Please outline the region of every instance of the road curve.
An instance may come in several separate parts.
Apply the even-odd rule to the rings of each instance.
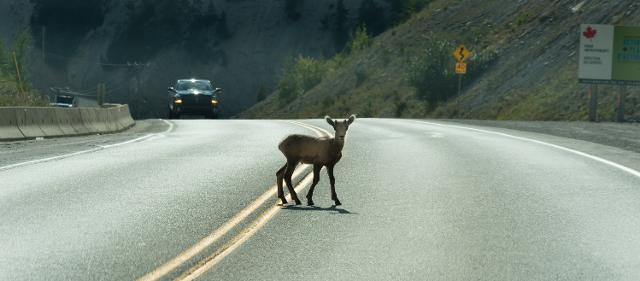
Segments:
[[[203,280],[276,280],[281,279],[328,280],[640,280],[640,178],[630,172],[583,155],[544,144],[473,129],[409,120],[359,119],[350,127],[342,161],[336,167],[337,191],[344,206],[332,207],[325,172],[315,193],[316,208],[286,206],[216,264],[197,277]],[[58,159],[0,171],[0,253],[0,280],[132,280],[152,271],[213,232],[274,185],[274,172],[284,163],[276,144],[288,133],[314,133],[307,128],[283,121],[238,121],[178,120],[170,132],[157,131],[143,140]],[[273,197],[235,227],[222,242],[217,241],[161,278],[174,279],[241,234],[274,205]],[[73,153],[72,147],[55,145],[38,149],[27,158],[0,159],[0,167],[55,155],[57,147],[64,147],[64,153]],[[563,145],[576,143],[574,149],[605,159],[608,148],[565,139]],[[9,150],[29,149],[33,144],[1,147],[0,155],[17,155]],[[330,130],[321,120],[301,120],[307,124]],[[113,144],[141,137],[126,135],[113,140]],[[638,159],[631,151],[629,159]]]

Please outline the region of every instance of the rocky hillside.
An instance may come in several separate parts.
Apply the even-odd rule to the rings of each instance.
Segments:
[[[134,117],[166,117],[166,89],[175,79],[194,77],[209,79],[225,90],[222,102],[226,115],[232,115],[254,104],[260,91],[272,90],[284,58],[295,53],[318,57],[331,56],[341,49],[348,36],[348,31],[358,24],[363,2],[374,2],[370,0],[343,1],[277,0],[252,1],[242,0],[70,0],[60,1],[38,0],[1,0],[0,5],[0,39],[9,44],[23,31],[29,32],[32,38],[32,46],[27,66],[31,83],[42,92],[52,86],[65,86],[84,93],[94,93],[98,83],[107,83],[108,101],[130,103]],[[376,0],[376,7],[384,6],[389,0]]]
[[[462,1],[435,0],[410,20],[372,39],[370,45],[360,51],[351,53],[341,60],[341,66],[334,71],[327,71],[313,88],[296,93],[294,97],[281,95],[277,90],[265,100],[239,116],[247,118],[261,118],[316,117],[328,114],[339,116],[355,113],[365,117],[445,117],[491,119],[564,120],[585,120],[587,112],[587,87],[577,82],[577,54],[579,38],[579,23],[594,23],[639,26],[640,22],[640,4],[633,0],[559,0],[525,1],[471,0]],[[457,95],[455,86],[444,85],[440,79],[420,81],[421,65],[433,65],[434,60],[442,60],[453,69],[454,61],[450,56],[445,59],[432,55],[439,46],[454,47],[463,42],[476,55],[477,63],[473,75],[465,77],[462,95]],[[626,118],[640,120],[640,91],[636,88],[600,86],[600,120],[612,120],[617,91],[624,91],[626,95]],[[444,89],[445,93],[429,93],[429,89]],[[453,79],[447,84],[454,84],[458,81]]]

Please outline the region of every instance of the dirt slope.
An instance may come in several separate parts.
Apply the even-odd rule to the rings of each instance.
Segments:
[[[326,78],[317,86],[290,103],[284,104],[274,95],[239,116],[247,118],[268,117],[315,117],[327,114],[345,116],[350,113],[358,113],[362,116],[395,117],[440,117],[500,119],[551,120],[585,120],[586,114],[587,90],[577,82],[577,52],[579,37],[579,23],[594,23],[640,26],[640,5],[634,0],[596,0],[578,1],[566,0],[520,1],[472,0],[463,1],[437,0],[407,22],[375,38],[372,46],[365,51],[349,57],[344,67]],[[455,44],[464,43],[476,54],[494,52],[498,54],[497,61],[476,81],[465,81],[463,94],[441,104],[434,110],[428,109],[424,102],[417,99],[407,80],[410,63],[424,51],[425,44],[434,37],[447,39]],[[606,86],[600,86],[600,119],[612,119],[616,90],[626,91],[626,115],[628,119],[640,119],[640,93],[637,89]],[[357,69],[366,69],[366,79],[357,83]]]

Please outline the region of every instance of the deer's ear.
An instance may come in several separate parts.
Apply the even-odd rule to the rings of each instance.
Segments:
[[[348,122],[347,123],[348,125],[352,124],[355,120],[356,119],[356,115],[354,114],[352,115],[348,118]]]
[[[329,125],[330,124],[333,128],[335,125],[335,124],[331,117],[327,115],[326,117],[325,115],[325,119]]]

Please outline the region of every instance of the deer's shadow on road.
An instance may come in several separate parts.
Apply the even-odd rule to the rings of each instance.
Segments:
[[[324,207],[311,206],[303,207],[305,206],[287,205],[289,206],[285,206],[281,209],[287,210],[304,211],[317,211],[334,212],[337,214],[356,214],[358,213],[354,213],[342,208],[338,208],[334,205],[330,207],[322,208]]]

